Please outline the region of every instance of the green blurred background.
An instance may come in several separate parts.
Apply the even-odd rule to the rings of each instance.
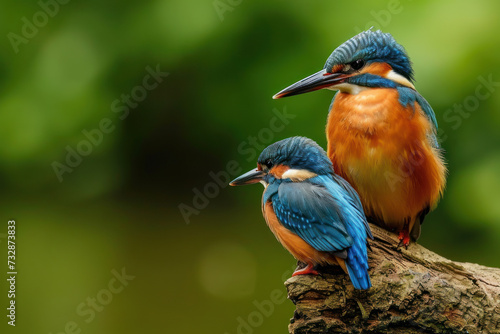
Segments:
[[[214,0],[205,1],[149,0],[137,2],[91,1],[44,5],[32,1],[4,2],[0,17],[2,43],[0,50],[0,230],[0,265],[5,276],[7,219],[17,220],[17,333],[205,333],[284,333],[293,311],[293,303],[274,298],[286,289],[282,285],[294,266],[294,259],[275,241],[260,214],[261,187],[230,188],[215,185],[211,171],[226,185],[226,178],[254,167],[259,147],[293,135],[309,136],[325,147],[324,127],[332,92],[324,91],[276,101],[270,97],[282,88],[318,70],[335,47],[362,30],[374,26],[392,34],[407,49],[414,63],[418,89],[431,104],[437,115],[450,172],[446,194],[437,209],[426,218],[420,243],[448,258],[499,267],[500,219],[500,84],[484,85],[484,81],[500,82],[500,1],[459,1],[265,1]],[[114,270],[122,272],[135,277],[118,294],[108,292]],[[170,73],[152,90],[141,88],[150,68]],[[85,154],[78,163],[76,157],[58,179],[53,167],[66,165],[68,151],[81,149]],[[93,298],[99,302],[93,319],[77,310]],[[1,279],[0,290],[3,313],[8,303],[6,280]],[[293,116],[284,127],[275,117],[285,112]],[[109,119],[107,133],[95,134],[103,119]],[[197,191],[209,191],[210,199],[194,198]],[[12,330],[2,314],[1,331]],[[93,133],[96,144],[87,144],[86,132]],[[124,102],[130,94],[137,97],[135,101]],[[256,305],[268,305],[265,313]]]

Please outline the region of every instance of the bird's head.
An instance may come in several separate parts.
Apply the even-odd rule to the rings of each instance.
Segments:
[[[291,137],[272,144],[263,150],[258,159],[257,168],[250,171],[233,180],[229,185],[233,186],[251,184],[260,182],[265,186],[274,180],[286,180],[298,182],[320,175],[325,175],[333,173],[333,167],[331,162],[322,148],[315,142],[309,138],[301,137]]]
[[[393,88],[402,85],[414,89],[413,80],[413,72],[410,60],[403,47],[395,41],[391,34],[368,30],[353,37],[335,49],[327,60],[323,70],[309,76],[286,88],[272,97],[276,99],[300,94],[321,89],[339,90],[347,93],[356,94],[369,87],[389,87]]]

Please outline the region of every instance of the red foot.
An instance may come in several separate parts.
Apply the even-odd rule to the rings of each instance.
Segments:
[[[312,264],[308,264],[307,267],[304,268],[296,271],[292,274],[292,278],[294,276],[301,275],[305,275],[310,274],[315,275],[319,275],[319,274],[315,269],[314,271],[313,266]]]
[[[410,245],[410,238],[409,233],[406,228],[403,228],[403,229],[399,234],[398,238],[400,241],[397,247],[399,248],[402,246],[404,246],[407,250],[409,243]]]

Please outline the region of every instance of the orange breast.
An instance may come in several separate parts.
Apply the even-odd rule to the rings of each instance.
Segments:
[[[400,229],[405,218],[414,217],[423,209],[429,205],[433,206],[438,200],[444,188],[446,170],[440,154],[429,142],[427,135],[431,130],[431,124],[417,105],[415,110],[409,105],[404,109],[398,101],[399,96],[396,89],[372,88],[355,95],[339,92],[336,97],[329,115],[327,128],[328,146],[328,154],[334,165],[335,171],[350,182],[360,195],[366,214],[383,219],[389,228]]]
[[[279,221],[274,211],[270,202],[264,204],[263,209],[263,215],[269,227],[278,240],[296,259],[305,263],[318,264],[326,265],[327,264],[338,264],[334,256],[327,252],[322,252],[316,250],[301,238],[283,226]]]

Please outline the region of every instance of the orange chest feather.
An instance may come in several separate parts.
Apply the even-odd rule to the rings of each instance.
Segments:
[[[445,167],[439,153],[429,141],[428,135],[432,130],[431,124],[417,103],[414,109],[410,104],[405,108],[399,103],[397,90],[393,89],[376,88],[363,91],[355,95],[339,92],[336,97],[330,112],[326,131],[328,139],[328,155],[333,162],[335,171],[350,182],[359,193],[367,214],[373,214],[391,220],[397,220],[415,214],[427,205],[435,203],[443,189],[445,181]]]
[[[399,95],[396,89],[372,88],[355,95],[339,92],[336,97],[328,118],[327,133],[329,141],[329,153],[335,151],[337,155],[346,153],[347,157],[351,157],[379,159],[383,156],[389,156],[399,153],[403,147],[415,140],[426,140],[427,134],[431,129],[431,124],[420,111],[418,105],[415,110],[409,105],[405,108],[398,101]],[[342,147],[348,151],[343,152]]]

